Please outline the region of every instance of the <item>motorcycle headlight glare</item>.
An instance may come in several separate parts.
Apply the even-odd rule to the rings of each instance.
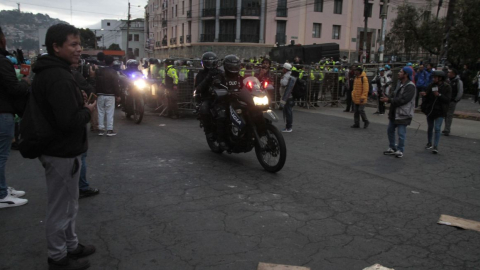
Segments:
[[[254,97],[253,100],[255,105],[260,106],[268,105],[269,103],[268,97],[266,96],[262,97]]]
[[[143,80],[136,80],[134,83],[134,84],[139,90],[143,90],[147,88],[147,85],[145,81]]]

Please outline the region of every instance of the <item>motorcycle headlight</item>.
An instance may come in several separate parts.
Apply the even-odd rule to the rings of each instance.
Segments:
[[[263,96],[265,97],[253,97],[254,104],[258,106],[262,106],[270,104],[269,103],[269,101],[267,96]]]
[[[134,83],[134,84],[139,90],[143,90],[147,88],[147,83],[143,80],[136,80]]]

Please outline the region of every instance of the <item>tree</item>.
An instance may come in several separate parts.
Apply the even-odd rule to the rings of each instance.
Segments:
[[[412,54],[418,53],[423,51],[437,56],[440,54],[445,33],[445,18],[440,19],[436,19],[428,12],[423,12],[410,4],[406,3],[397,7],[397,17],[392,23],[392,27],[387,36],[386,43],[386,50],[390,53],[397,54],[401,53]],[[471,8],[478,5],[478,0],[458,0],[454,12],[454,16],[455,20],[450,31],[447,62],[451,65],[458,68],[463,64],[473,63],[480,58],[480,8]]]
[[[81,41],[81,45],[85,48],[95,48],[96,39],[94,31],[93,33],[89,28],[84,29],[82,28],[81,28],[79,29],[80,33]]]
[[[108,50],[121,51],[121,49],[119,45],[119,44],[114,43],[112,44],[108,47]]]

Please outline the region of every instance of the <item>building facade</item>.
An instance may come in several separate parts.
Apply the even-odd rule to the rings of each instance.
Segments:
[[[268,54],[272,47],[293,44],[308,45],[326,43],[339,43],[341,54],[354,61],[364,50],[373,60],[379,47],[382,23],[381,16],[387,5],[387,0],[369,0],[367,8],[368,22],[366,48],[364,48],[364,0],[149,0],[146,10],[146,30],[148,34],[145,46],[149,56],[158,58],[173,57],[171,56],[193,58],[200,57],[204,51],[213,50],[221,57],[230,54],[236,54],[243,58]],[[419,9],[429,13],[437,9],[429,0],[410,0],[408,1],[391,1],[388,10],[388,22],[392,21],[396,15],[396,5],[408,2],[415,5]],[[386,23],[386,33],[390,28],[391,23]],[[447,12],[445,6],[441,11],[441,16]]]

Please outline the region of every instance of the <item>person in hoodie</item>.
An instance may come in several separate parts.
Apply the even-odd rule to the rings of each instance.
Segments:
[[[12,62],[6,57],[10,55],[6,50],[6,39],[0,27],[0,208],[20,206],[25,204],[29,201],[18,197],[25,195],[25,191],[17,191],[13,188],[7,186],[6,179],[6,164],[10,153],[12,141],[14,137],[15,125],[15,114],[20,113],[16,105],[17,101],[25,98],[27,94],[30,82],[27,78],[23,78],[19,81],[16,76],[16,73]]]
[[[384,155],[393,155],[398,158],[402,158],[404,154],[407,126],[410,125],[414,114],[414,98],[416,94],[416,89],[415,85],[411,80],[413,76],[413,73],[407,65],[398,74],[398,83],[396,88],[388,97],[384,95],[379,99],[383,102],[390,103],[390,107],[388,116],[389,120],[389,123],[387,131],[389,142],[389,148],[384,153]],[[396,129],[398,134],[398,145],[396,141],[395,133]]]
[[[445,126],[442,132],[446,137],[450,135],[452,120],[453,122],[453,117],[457,104],[462,98],[464,90],[463,82],[460,77],[456,69],[450,68],[447,75],[449,79],[451,88],[452,89],[451,98],[446,116],[445,121]]]
[[[427,68],[425,70],[424,65],[420,65],[418,69],[418,71],[415,76],[416,85],[417,89],[417,93],[415,103],[415,108],[417,108],[419,104],[419,99],[421,95],[420,92],[425,92],[427,88],[431,83],[432,79],[431,75],[432,71],[432,66],[431,64],[427,64]]]
[[[351,128],[360,128],[360,116],[364,124],[365,129],[369,126],[369,122],[366,115],[364,110],[366,104],[369,91],[369,82],[366,74],[360,66],[355,69],[355,77],[352,94],[352,100],[354,104],[353,106],[354,110],[354,125],[351,126]]]
[[[97,103],[89,104],[85,102],[82,93],[78,87],[70,68],[72,64],[78,63],[82,51],[79,30],[69,24],[57,24],[50,27],[47,31],[45,41],[48,54],[39,58],[33,70],[36,74],[35,79],[32,84],[32,94],[39,107],[55,134],[39,158],[45,171],[47,190],[47,214],[45,220],[49,269],[87,269],[91,264],[85,260],[75,260],[95,253],[95,247],[80,244],[75,231],[76,218],[78,210],[79,188],[78,189],[81,163],[81,155],[88,150],[86,126]]]

